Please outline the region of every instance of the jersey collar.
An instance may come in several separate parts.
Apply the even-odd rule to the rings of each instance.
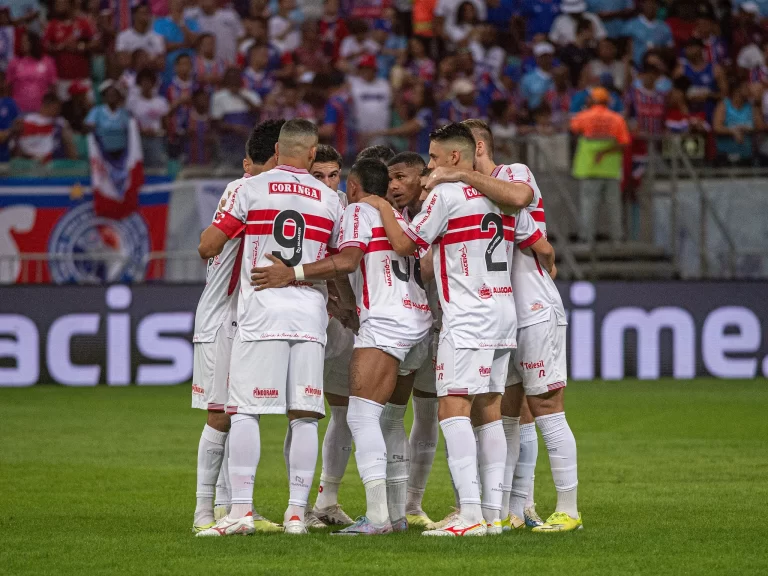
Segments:
[[[497,165],[494,169],[491,175],[494,178],[496,178],[501,170],[503,166],[504,165]]]
[[[279,165],[275,167],[275,169],[281,170],[293,173],[304,174],[308,174],[308,171],[305,169],[301,169],[296,167],[285,165]]]

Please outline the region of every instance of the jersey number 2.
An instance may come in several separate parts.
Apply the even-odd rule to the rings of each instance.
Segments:
[[[299,212],[292,210],[284,210],[279,213],[274,220],[273,235],[277,243],[282,247],[289,249],[293,249],[293,253],[288,259],[283,255],[282,251],[273,251],[272,255],[279,259],[288,267],[293,267],[299,264],[301,260],[304,234],[306,227],[305,219]],[[290,228],[295,232],[291,235],[285,235]]]
[[[504,234],[503,221],[501,215],[494,213],[487,213],[483,218],[481,222],[481,230],[486,233],[492,224],[496,230],[488,245],[485,252],[485,260],[488,271],[507,271],[507,264],[506,260],[498,262],[493,261],[493,253],[497,247],[501,244],[504,238]]]

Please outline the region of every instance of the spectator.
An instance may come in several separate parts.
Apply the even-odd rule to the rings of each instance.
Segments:
[[[568,69],[572,86],[579,86],[584,67],[595,57],[595,51],[593,45],[594,40],[593,23],[587,19],[582,19],[578,21],[576,28],[576,36],[574,42],[570,43],[559,51],[559,57],[562,64]]]
[[[227,66],[236,65],[239,39],[243,37],[244,31],[239,15],[231,8],[219,8],[217,0],[200,0],[200,6],[186,10],[184,15],[196,21],[200,32],[211,34],[215,37],[215,58]]]
[[[704,42],[705,50],[705,59],[708,63],[720,65],[724,64],[728,56],[728,50],[722,37],[720,25],[713,15],[709,17],[702,17],[697,20],[694,32],[694,36],[700,38]]]
[[[217,134],[213,128],[209,113],[210,107],[210,98],[207,91],[199,89],[193,93],[190,112],[188,136],[186,140],[186,160],[187,164],[206,165],[217,161],[219,156]]]
[[[68,158],[75,159],[77,154],[71,129],[65,119],[60,116],[61,104],[55,94],[47,93],[43,98],[40,111],[27,114],[22,118],[17,141],[16,155],[23,157],[36,160],[42,163],[46,163],[54,159]]]
[[[272,120],[302,118],[315,122],[316,116],[313,107],[299,98],[299,88],[297,83],[293,79],[288,79],[281,82],[281,86],[278,93],[273,93],[265,103],[260,120]]]
[[[719,103],[714,111],[713,129],[716,136],[716,148],[718,161],[730,164],[747,165],[751,163],[753,152],[753,136],[756,131],[762,131],[764,127],[763,120],[759,110],[753,106],[749,99],[749,82],[745,79],[741,78],[732,83],[729,96]]]
[[[81,137],[85,134],[85,119],[92,105],[91,90],[89,84],[78,82],[73,82],[69,87],[67,101],[62,104],[62,115],[67,121],[74,132]]]
[[[545,102],[549,105],[550,113],[551,123],[555,131],[567,131],[572,98],[575,93],[570,83],[568,70],[562,66],[553,70],[552,74],[554,89],[545,94]]]
[[[573,176],[580,181],[580,197],[581,219],[579,230],[579,238],[584,242],[593,243],[597,229],[597,215],[601,205],[606,208],[609,227],[609,236],[613,242],[619,242],[623,239],[622,208],[620,183],[622,175],[622,160],[625,148],[629,145],[631,140],[627,124],[621,115],[608,109],[607,106],[610,96],[607,90],[599,87],[592,89],[590,96],[590,107],[574,116],[571,122],[571,131],[579,137],[573,164]]]
[[[10,89],[11,96],[16,102],[21,113],[37,112],[42,104],[43,96],[56,85],[57,77],[55,63],[50,56],[44,55],[41,41],[39,36],[31,31],[21,34],[18,53],[16,57],[10,61],[7,72],[6,81]]]
[[[182,53],[178,56],[174,67],[175,71],[174,77],[165,88],[164,93],[170,107],[168,126],[168,150],[171,157],[176,158],[182,154],[184,138],[189,129],[191,105],[194,88],[194,82],[192,76],[192,62],[189,55]]]
[[[379,78],[389,79],[393,68],[398,64],[402,64],[405,62],[408,46],[408,41],[403,32],[402,27],[396,18],[394,9],[389,8],[384,12],[389,19],[378,20],[374,25],[373,38],[381,47],[377,57],[377,65]]]
[[[486,21],[494,27],[502,40],[500,40],[503,45],[509,35],[512,24],[513,17],[517,8],[515,0],[486,0],[486,4],[487,16]]]
[[[547,101],[542,101],[538,107],[531,111],[530,118],[532,123],[526,133],[544,136],[550,136],[556,133],[556,128],[553,122],[553,116],[551,108]]]
[[[284,55],[283,64],[286,71],[286,76],[295,77],[299,77],[306,72],[310,72],[314,74],[325,73],[330,69],[330,60],[323,52],[316,49],[320,43],[320,38],[318,30],[318,23],[313,20],[308,20],[303,23],[301,28],[302,40],[298,48],[291,54]]]
[[[489,108],[490,126],[494,139],[494,147],[500,156],[497,160],[505,161],[509,161],[516,156],[514,143],[518,133],[517,121],[515,108],[506,100],[499,100],[493,102]]]
[[[340,55],[340,49],[342,41],[348,36],[349,32],[346,22],[339,17],[339,0],[325,0],[323,7],[323,13],[319,25],[319,31],[325,55],[333,62],[339,59]]]
[[[265,45],[253,44],[248,52],[248,65],[243,72],[242,76],[244,86],[249,90],[258,94],[263,101],[273,90],[276,84],[276,80],[273,73],[267,70],[268,58],[268,51]]]
[[[325,106],[323,123],[318,130],[320,137],[329,142],[346,159],[353,160],[357,152],[357,128],[355,122],[356,116],[348,87],[345,83],[343,74],[339,72],[334,72],[327,76],[320,77],[315,79],[314,88],[323,91],[327,102]]]
[[[115,48],[117,52],[120,65],[127,68],[130,64],[133,52],[138,49],[146,51],[150,58],[149,66],[156,70],[163,71],[165,64],[165,43],[163,37],[158,34],[151,29],[151,14],[147,5],[141,3],[132,7],[132,27],[124,30],[117,35]]]
[[[168,158],[165,141],[165,131],[166,118],[170,111],[169,103],[164,97],[156,94],[154,88],[157,81],[156,73],[146,68],[137,75],[137,86],[140,92],[133,98],[129,99],[127,107],[137,122],[140,131],[144,158],[144,165],[149,168],[155,168],[166,167]]]
[[[491,24],[482,24],[478,29],[477,39],[473,39],[468,46],[473,59],[477,75],[488,74],[493,78],[499,78],[506,62],[506,51],[497,44],[497,31]]]
[[[226,68],[224,63],[216,57],[216,39],[212,34],[204,33],[198,38],[197,51],[194,62],[194,72],[195,80],[200,87],[204,89],[210,94],[218,87],[220,83]]]
[[[45,31],[43,42],[46,51],[53,56],[56,64],[58,78],[57,93],[60,100],[66,102],[69,98],[69,88],[73,81],[85,85],[90,89],[90,53],[98,44],[99,38],[96,30],[85,16],[75,13],[72,0],[55,0],[53,4],[53,10]]]
[[[350,34],[343,39],[339,52],[341,61],[339,66],[346,71],[352,71],[358,66],[361,58],[365,55],[375,55],[380,51],[380,46],[370,37],[368,24],[364,21],[360,20],[351,20],[348,26]]]
[[[695,113],[691,113],[686,100],[686,94],[692,85],[690,79],[685,76],[678,76],[673,82],[673,88],[668,97],[665,124],[667,131],[677,134],[681,133],[698,132],[708,132],[710,129],[710,125],[703,111]]]
[[[685,76],[691,82],[686,94],[688,107],[693,114],[703,112],[706,118],[711,121],[715,106],[716,100],[727,94],[727,81],[722,67],[706,62],[703,42],[697,38],[691,38],[686,44],[684,51],[684,57],[680,61],[674,77]]]
[[[555,51],[553,46],[546,42],[540,42],[533,46],[533,52],[536,59],[536,65],[535,69],[523,76],[521,83],[521,94],[525,100],[530,110],[537,108],[541,103],[546,93],[554,88],[552,76],[554,53]]]
[[[585,0],[562,0],[560,8],[561,13],[555,20],[549,34],[549,38],[552,43],[558,46],[565,46],[575,42],[576,38],[578,22],[582,20],[587,20],[592,23],[594,38],[600,40],[606,37],[606,31],[600,19],[597,15],[587,12],[587,4]]]
[[[453,98],[440,103],[437,126],[442,126],[451,123],[460,122],[472,118],[484,119],[486,115],[485,111],[480,109],[476,102],[477,98],[477,91],[475,85],[471,80],[464,78],[460,78],[453,83],[452,88]]]
[[[429,46],[436,33],[434,22],[436,18],[435,11],[437,0],[414,0],[413,4],[412,19],[412,30],[414,37],[420,38]]]
[[[734,0],[732,3],[733,11],[736,12],[740,9],[743,9],[745,5],[749,5],[754,4],[757,8],[755,14],[761,18],[765,18],[768,17],[768,0]]]
[[[600,18],[606,31],[607,37],[612,38],[618,38],[622,36],[625,21],[635,15],[635,4],[633,0],[587,0],[587,10]]]
[[[42,31],[40,19],[42,14],[41,7],[39,0],[11,0],[6,7],[10,9],[10,18],[12,23],[16,26],[22,27],[35,33],[40,35]]]
[[[14,131],[14,124],[19,115],[19,110],[14,100],[8,96],[8,87],[6,81],[6,75],[4,71],[0,70],[0,163],[4,163],[10,161],[10,141]]]
[[[123,105],[125,93],[124,88],[120,83],[110,80],[106,80],[98,87],[104,103],[92,108],[85,120],[86,129],[94,134],[104,153],[112,159],[118,159],[127,150],[128,142],[128,134],[131,116]]]
[[[456,17],[452,21],[446,20],[443,30],[450,51],[454,51],[459,48],[464,48],[468,46],[470,41],[474,34],[479,21],[478,12],[475,4],[470,0],[460,3],[456,11]]]
[[[609,94],[609,100],[607,107],[611,110],[618,113],[622,113],[624,107],[621,94],[616,88],[610,75],[605,73],[599,76],[587,69],[585,73],[584,83],[585,87],[581,90],[572,95],[570,111],[572,115],[585,110],[588,106],[589,99],[592,89],[599,87],[605,88]]]
[[[548,35],[559,12],[560,0],[520,0],[520,13],[523,18],[523,24],[525,31],[525,39],[529,42],[539,35]]]
[[[484,0],[470,0],[469,2],[472,6],[472,10],[464,6],[466,0],[438,0],[434,9],[434,25],[437,33],[443,37],[447,42],[457,42],[451,38],[451,35],[458,33],[462,18],[466,23],[471,13],[473,19],[477,22],[485,21],[487,16],[486,6]]]
[[[194,55],[193,47],[197,39],[199,30],[197,21],[193,19],[184,17],[184,0],[170,0],[168,16],[155,20],[154,31],[164,39],[166,54],[165,66],[163,76],[165,82],[170,81],[174,74],[176,63],[180,55],[184,54],[190,57]]]
[[[301,36],[296,23],[290,18],[291,14],[296,7],[296,0],[278,0],[278,11],[269,20],[268,27],[270,40],[278,49],[281,54],[291,53],[299,47],[301,40]]]
[[[146,69],[150,69],[152,63],[149,55],[144,49],[136,49],[131,56],[131,63],[129,67],[124,70],[120,77],[119,81],[123,87],[128,99],[135,97],[138,93],[138,89],[136,81],[138,73]]]
[[[372,55],[364,55],[360,61],[357,75],[351,75],[348,79],[352,101],[356,116],[355,122],[358,131],[362,133],[371,133],[378,132],[388,129],[391,124],[392,89],[388,81],[377,77],[376,58]],[[382,143],[374,140],[374,144]]]
[[[224,74],[221,88],[214,93],[211,100],[211,118],[220,137],[222,152],[227,164],[235,166],[241,166],[242,154],[246,141],[255,122],[262,102],[258,94],[248,89],[242,87],[241,74],[237,68],[228,68]]]
[[[671,30],[665,22],[657,19],[658,5],[657,0],[642,0],[640,15],[626,22],[624,27],[623,34],[631,39],[632,57],[635,66],[640,67],[646,52],[650,49],[657,48],[670,48],[674,46]]]
[[[408,138],[407,150],[413,151],[427,157],[429,152],[429,135],[435,128],[434,108],[435,104],[431,89],[427,89],[423,83],[419,82],[414,87],[409,102],[404,102],[404,112],[401,125],[368,135],[370,137],[404,137]]]
[[[5,72],[11,59],[14,57],[14,47],[16,40],[16,32],[15,28],[12,24],[10,17],[10,8],[0,6],[0,71]]]
[[[247,65],[247,53],[251,46],[255,44],[262,44],[267,47],[269,56],[268,63],[268,70],[273,71],[278,69],[281,65],[282,57],[277,47],[268,40],[267,29],[267,20],[262,18],[256,18],[248,17],[243,22],[245,32],[245,36],[240,43],[238,49],[238,65],[243,66]]]
[[[408,73],[414,78],[424,82],[431,83],[435,78],[435,62],[427,56],[425,40],[421,37],[415,36],[409,39]]]
[[[731,31],[731,55],[737,55],[746,47],[751,44],[758,46],[762,46],[768,39],[768,31],[762,27],[759,21],[759,7],[753,0],[740,4],[738,13],[734,15],[734,25]]]
[[[597,58],[591,61],[586,68],[585,74],[589,77],[593,77],[600,78],[607,74],[612,79],[612,84],[619,92],[623,92],[628,74],[627,63],[617,59],[617,52],[616,43],[610,39],[604,39],[599,42],[597,50]],[[581,84],[585,84],[582,80]]]

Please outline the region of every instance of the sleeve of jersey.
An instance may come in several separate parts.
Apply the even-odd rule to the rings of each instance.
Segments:
[[[333,219],[334,225],[328,243],[328,251],[332,254],[338,252],[341,239],[344,210],[339,199],[338,195],[335,195],[334,211],[335,215]]]
[[[408,227],[404,230],[407,236],[416,243],[421,253],[426,252],[438,236],[445,232],[447,225],[447,211],[440,195],[437,194],[437,188],[430,193],[423,206],[422,210],[413,220]]]
[[[338,249],[341,250],[352,247],[365,251],[371,238],[372,232],[370,222],[364,216],[361,204],[350,204],[345,210],[343,217],[343,225],[339,238]]]
[[[247,211],[245,207],[243,188],[243,184],[241,182],[231,190],[227,189],[222,197],[225,201],[223,209],[219,209],[214,218],[213,225],[222,231],[231,239],[236,237],[244,230],[247,217]]]
[[[521,249],[528,248],[544,236],[527,210],[523,209],[518,214],[516,218],[515,233],[515,241]]]
[[[535,197],[535,190],[533,186],[533,178],[529,168],[524,164],[518,163],[502,167],[502,174],[505,180],[516,183],[520,183],[528,185],[534,193]]]

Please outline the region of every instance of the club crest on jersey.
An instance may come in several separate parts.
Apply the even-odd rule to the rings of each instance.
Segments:
[[[317,397],[321,397],[322,393],[321,389],[307,385],[304,389],[304,395],[306,396]]]
[[[392,280],[391,259],[388,255],[382,261],[384,267],[384,271],[385,281],[388,287],[392,287]]]
[[[281,182],[271,182],[269,185],[269,194],[294,194],[303,196],[317,201],[321,201],[321,194],[319,190],[315,188],[297,183]]]
[[[485,197],[483,195],[471,186],[466,186],[462,188],[466,199],[468,200]]]
[[[532,312],[535,312],[543,309],[545,307],[539,302],[537,302],[532,305],[531,306],[530,308]]]
[[[468,255],[468,250],[465,243],[459,250],[460,254],[460,260],[463,274],[467,277],[469,276]]]
[[[480,366],[479,369],[479,373],[481,377],[490,377],[491,373],[491,367],[489,366]]]
[[[253,388],[253,397],[259,399],[275,399],[279,398],[279,390],[272,388]]]
[[[489,299],[493,296],[491,288],[489,287],[485,284],[483,284],[478,291],[478,293],[481,299]]]

